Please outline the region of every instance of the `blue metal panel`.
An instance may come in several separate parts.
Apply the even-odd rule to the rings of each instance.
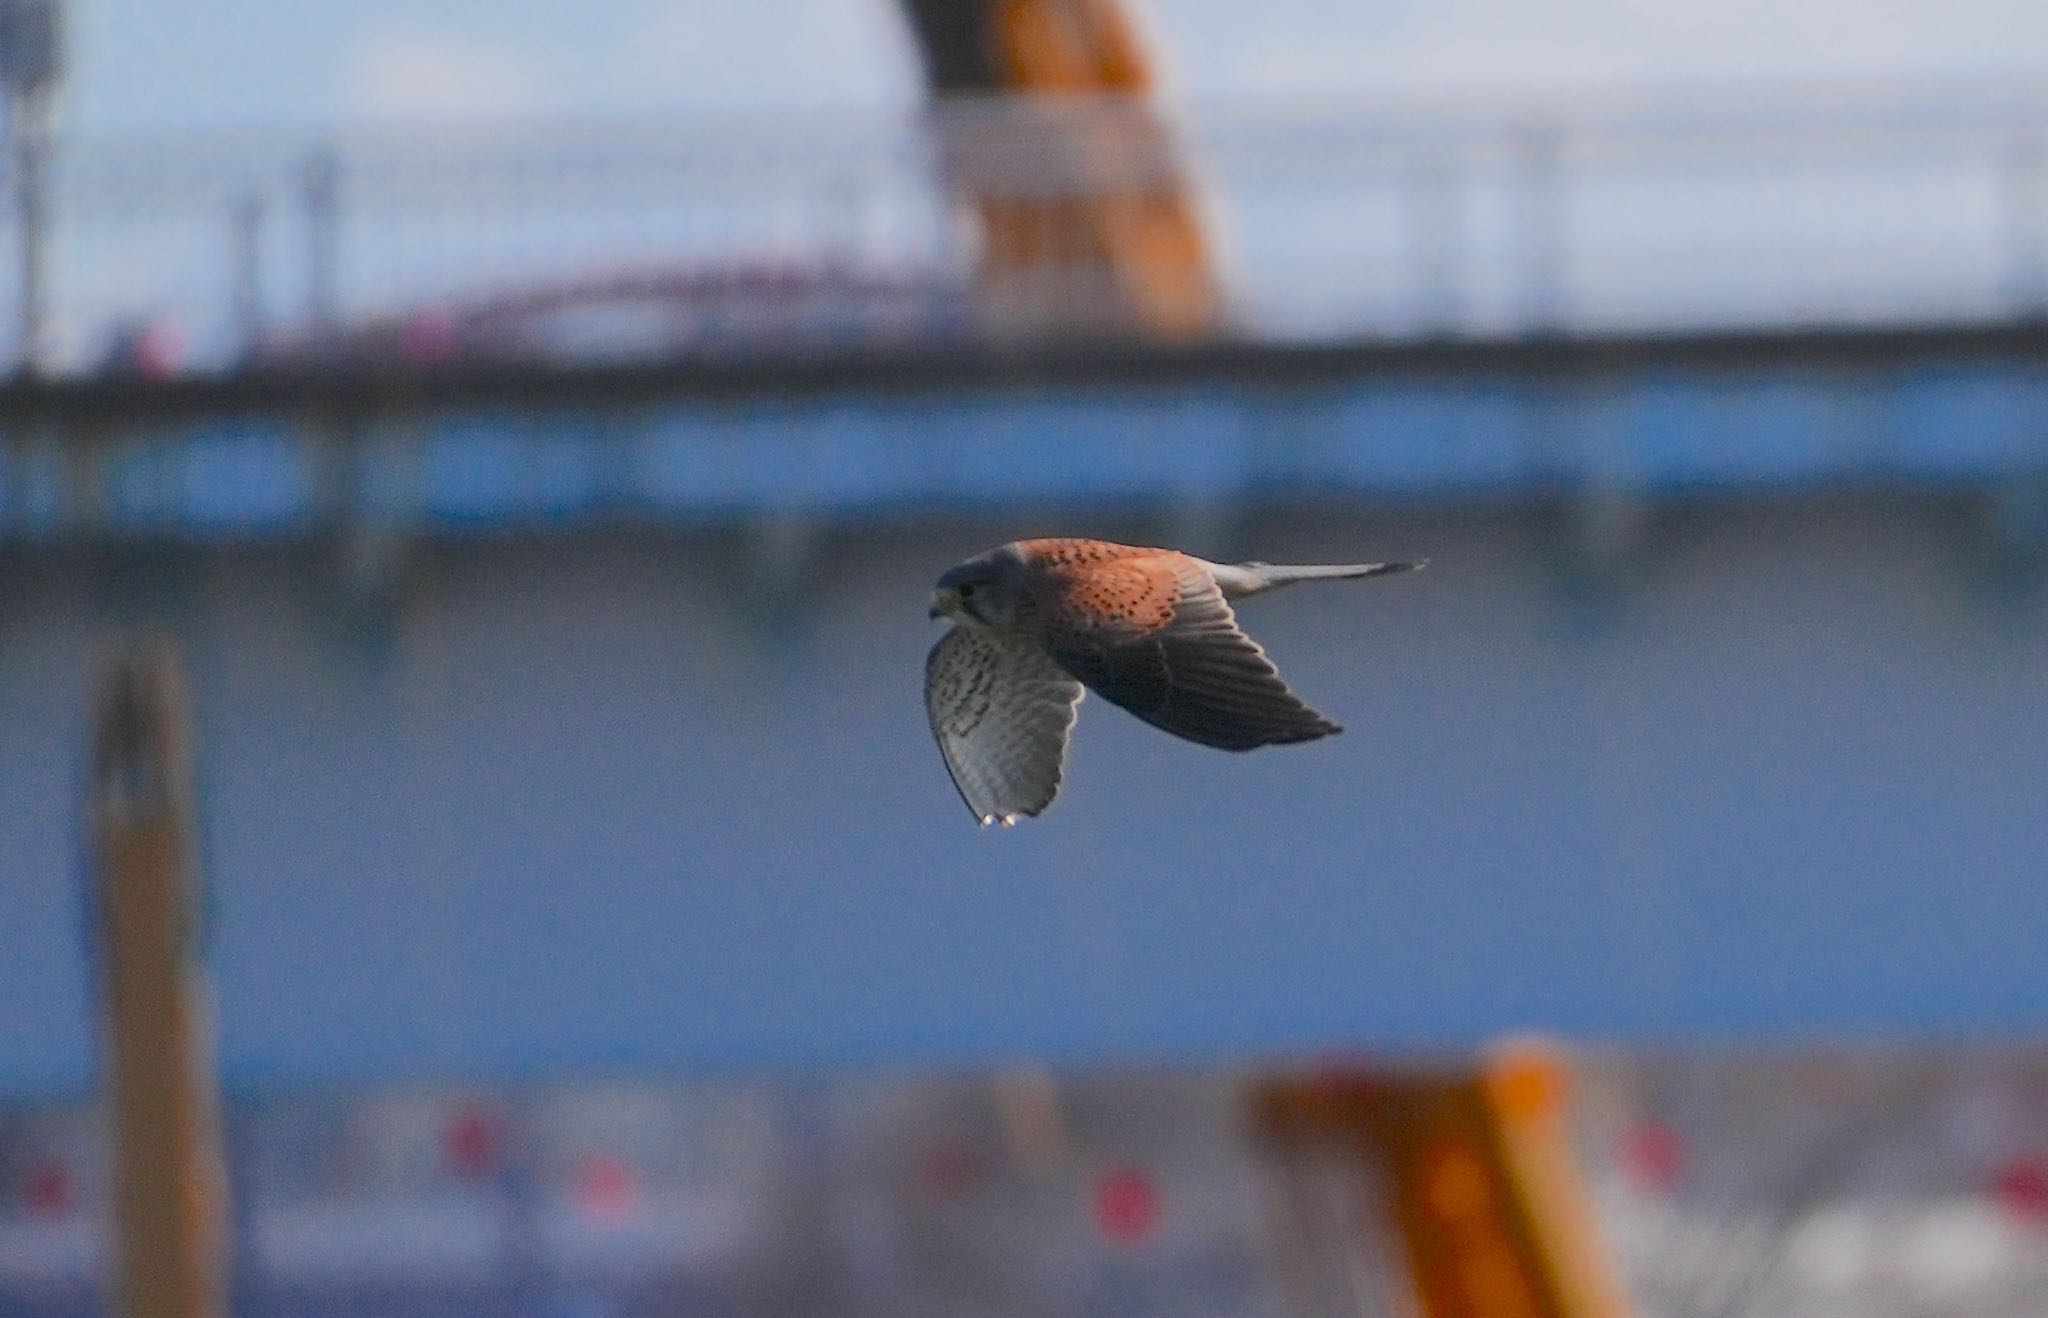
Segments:
[[[1635,382],[1629,392],[1635,431],[1633,448],[1641,454],[1652,486],[1806,484],[1867,470],[1876,451],[1876,435],[1845,436],[1842,431],[1857,411],[1851,404],[1868,381],[1817,379],[1807,373],[1784,373],[1724,380],[1657,376]]]
[[[309,525],[316,499],[309,447],[295,428],[281,423],[227,420],[190,426],[173,432],[143,432],[124,436],[102,475],[107,511],[115,526],[131,531],[260,537]]]
[[[1891,398],[1899,442],[1895,468],[1909,477],[1938,480],[1996,477],[2018,470],[2039,469],[2048,459],[2048,376],[2038,367],[1932,366],[1903,374]]]
[[[1534,564],[1520,523],[1304,502],[1212,550],[1281,559],[1429,553],[1434,566],[1415,578],[1255,600],[1245,614],[1300,689],[1351,728],[1330,743],[1231,757],[1168,740],[1096,700],[1084,705],[1068,793],[1044,820],[1007,832],[977,832],[953,796],[926,735],[919,695],[928,581],[950,559],[1021,530],[1070,529],[1157,540],[1158,524],[1083,513],[904,538],[846,533],[795,582],[755,584],[730,540],[503,547],[416,565],[412,597],[381,632],[350,633],[294,564],[251,554],[162,578],[148,598],[114,607],[84,565],[18,583],[0,670],[0,902],[0,1090],[81,1084],[92,1056],[75,935],[71,801],[95,636],[125,611],[177,619],[201,691],[225,1064],[235,1084],[560,1069],[1218,1056],[1306,1049],[1454,1044],[1522,1027],[1647,1040],[2013,1033],[2048,1027],[2048,894],[2037,859],[2048,830],[2048,605],[2040,594],[1991,596],[1954,572],[1964,556],[1931,510],[1834,504],[1733,508],[1660,552],[1657,568],[1589,615]]]
[[[456,415],[432,421],[422,442],[419,466],[421,513],[436,522],[457,526],[509,521],[560,520],[601,511],[615,503],[618,496],[608,464],[612,451],[604,442],[603,423],[595,414],[550,417],[540,422],[508,409],[485,413]],[[404,451],[408,437],[402,433],[391,436],[383,451]]]
[[[365,518],[452,529],[616,518],[621,512],[686,524],[790,511],[829,519],[918,506],[999,507],[1026,501],[1221,503],[1246,497],[1340,494],[1431,498],[1591,485],[1655,492],[1813,488],[1830,483],[1995,483],[2048,471],[2048,372],[2017,360],[1973,365],[1720,367],[1645,365],[1551,380],[1531,375],[1372,374],[1300,387],[1218,379],[951,389],[919,394],[818,393],[784,399],[670,400],[623,408],[450,408],[383,422],[349,449],[345,494]],[[311,528],[320,495],[313,472],[333,439],[282,417],[127,434],[107,442],[99,478],[115,532],[267,537]],[[94,500],[67,487],[85,467],[31,443],[0,476],[1,530],[30,537],[61,528]]]
[[[54,534],[66,524],[67,514],[62,450],[55,444],[24,443],[15,448],[0,465],[0,534],[38,541]]]

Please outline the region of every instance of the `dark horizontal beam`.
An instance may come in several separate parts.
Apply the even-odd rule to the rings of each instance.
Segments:
[[[1921,362],[2018,361],[2048,364],[2048,321],[1991,325],[1806,328],[1677,333],[1351,342],[1312,346],[1278,346],[1239,341],[1170,346],[1123,340],[1002,347],[967,347],[707,361],[577,365],[501,363],[443,364],[428,369],[362,361],[262,367],[232,373],[152,379],[132,376],[28,378],[0,382],[0,427],[112,428],[249,413],[313,413],[346,423],[442,409],[504,406],[546,410],[624,407],[682,400],[771,400],[849,392],[903,395],[1031,387],[1215,380],[1252,386],[1297,387],[1375,376],[1581,379],[1644,369],[1735,371],[1770,369],[1879,370]]]

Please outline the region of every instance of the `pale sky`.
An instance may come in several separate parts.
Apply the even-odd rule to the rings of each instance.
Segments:
[[[887,0],[354,0],[73,0],[65,123],[93,135],[155,130],[317,128],[396,119],[688,113],[904,106],[917,95],[915,65],[901,19]],[[1203,102],[1364,99],[1379,93],[1540,91],[1757,79],[1827,80],[2048,77],[2048,1],[2032,0],[1324,0],[1133,0],[1153,38],[1171,97]]]

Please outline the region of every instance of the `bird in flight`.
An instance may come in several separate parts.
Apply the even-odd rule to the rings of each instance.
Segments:
[[[1342,730],[1291,692],[1261,647],[1239,628],[1229,601],[1301,581],[1369,577],[1416,569],[1422,562],[1287,566],[1259,563],[1217,564],[1178,551],[1058,537],[1011,542],[956,564],[938,578],[929,614],[956,622],[927,657],[925,695],[932,730],[962,800],[984,826],[1040,814],[1058,794],[1069,736],[1085,687],[1167,733],[1228,751],[1310,741]]]

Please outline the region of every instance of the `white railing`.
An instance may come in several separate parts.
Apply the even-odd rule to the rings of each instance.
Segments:
[[[51,159],[45,357],[53,369],[222,369],[264,354],[391,351],[425,361],[479,352],[587,357],[814,351],[951,340],[986,329],[990,310],[973,296],[978,224],[946,180],[1051,203],[1089,186],[1054,145],[1077,123],[1100,139],[1148,111],[1125,103],[953,106],[923,118],[611,124],[368,135],[330,143],[242,140],[59,143]],[[1980,87],[1614,96],[1570,101],[1170,110],[1171,152],[1120,152],[1118,180],[1135,188],[1149,171],[1184,180],[1198,200],[1229,311],[1219,333],[1284,340],[1941,320],[1992,321],[2048,315],[2048,92]],[[1004,324],[1048,332],[1117,327],[1099,318],[1101,271],[1049,236],[1041,266],[1005,283]],[[20,261],[0,260],[0,359],[21,361]],[[19,248],[18,197],[8,200],[0,245]]]

